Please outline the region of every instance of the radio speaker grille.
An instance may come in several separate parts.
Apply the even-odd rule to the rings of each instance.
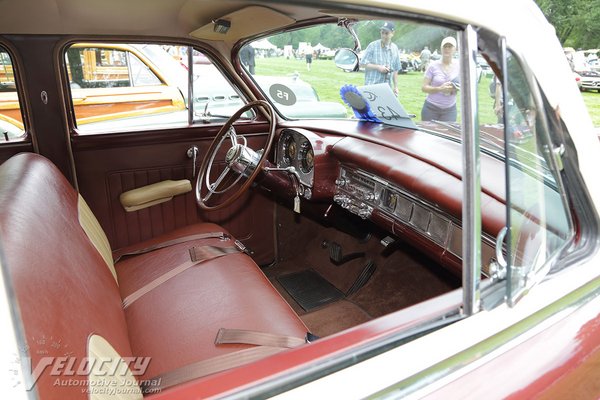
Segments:
[[[413,207],[413,202],[406,198],[402,196],[398,196],[397,203],[395,211],[395,215],[405,222],[408,222],[410,219]]]
[[[431,237],[433,241],[443,246],[445,244],[448,232],[449,223],[450,222],[440,217],[435,214],[432,214],[429,226],[428,232]]]
[[[410,220],[411,224],[423,233],[427,232],[430,218],[430,212],[426,209],[416,204],[414,206],[412,215]]]

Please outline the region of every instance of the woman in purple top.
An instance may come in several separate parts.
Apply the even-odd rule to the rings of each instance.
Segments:
[[[452,37],[447,37],[442,40],[441,46],[442,54],[441,59],[430,64],[425,74],[422,91],[428,94],[423,106],[420,118],[424,121],[436,120],[443,121],[456,121],[457,116],[456,103],[456,95],[459,84],[459,64],[453,59],[456,49],[456,40]]]

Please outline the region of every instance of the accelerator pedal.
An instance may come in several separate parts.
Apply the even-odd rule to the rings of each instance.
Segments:
[[[364,268],[348,291],[347,291],[345,295],[347,297],[355,293],[363,287],[368,281],[376,270],[376,265],[373,260],[368,260],[368,261]]]

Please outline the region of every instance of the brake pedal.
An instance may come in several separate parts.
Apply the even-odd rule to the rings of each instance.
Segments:
[[[357,252],[348,254],[344,256],[343,253],[342,247],[339,243],[335,242],[329,242],[329,257],[332,263],[336,265],[341,265],[353,259],[354,259],[366,256],[364,252]]]
[[[343,257],[342,254],[342,249],[341,245],[335,242],[330,242],[329,245],[329,257],[331,261],[335,264],[337,264],[341,263]]]

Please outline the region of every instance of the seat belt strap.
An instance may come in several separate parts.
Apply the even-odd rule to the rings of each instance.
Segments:
[[[215,339],[215,344],[248,344],[262,346],[288,348],[293,348],[307,343],[306,338],[302,338],[261,332],[249,330],[237,329],[232,329],[220,328]]]
[[[142,382],[142,393],[156,393],[164,389],[181,383],[186,382],[229,369],[267,357],[285,350],[285,348],[278,347],[258,346],[230,353],[204,360],[184,366],[149,379]]]
[[[190,261],[197,263],[199,263],[226,255],[240,252],[239,248],[236,246],[218,247],[220,246],[196,246],[189,249]]]
[[[227,240],[231,238],[231,236],[223,232],[207,232],[209,233],[194,234],[185,236],[139,249],[125,252],[119,249],[113,252],[113,257],[114,263],[117,263],[122,257],[143,254],[174,245],[196,240],[214,238],[218,238],[222,240]]]
[[[198,246],[190,249],[190,260],[183,263],[153,280],[144,286],[140,288],[128,296],[123,301],[123,308],[125,309],[138,299],[157,287],[183,272],[192,267],[198,264],[230,254],[239,253],[239,248],[232,246],[228,247],[208,246]]]

